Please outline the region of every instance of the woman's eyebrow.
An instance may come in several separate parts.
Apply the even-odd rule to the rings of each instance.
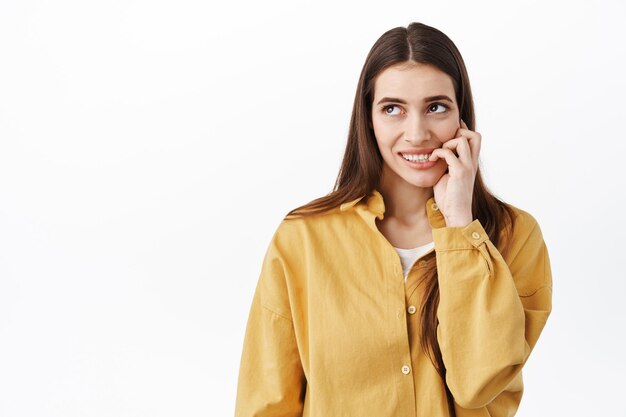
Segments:
[[[436,96],[432,96],[424,98],[423,101],[426,102],[437,100],[443,100],[448,101],[453,104],[453,100],[448,97],[449,96],[443,95],[434,95]],[[394,102],[403,104],[407,104],[408,103],[404,100],[399,98],[388,97],[384,97],[376,104],[380,104],[386,102]]]

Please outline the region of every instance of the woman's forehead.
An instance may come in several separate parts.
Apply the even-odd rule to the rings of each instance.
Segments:
[[[423,98],[443,94],[450,95],[454,95],[454,87],[451,77],[446,73],[431,65],[417,65],[408,67],[404,64],[401,66],[395,66],[387,68],[376,77],[374,86],[375,98],[389,96],[407,99],[409,97],[419,100]]]

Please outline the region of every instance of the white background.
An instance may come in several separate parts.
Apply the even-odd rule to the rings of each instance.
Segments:
[[[330,192],[339,168],[359,72],[371,46],[384,31],[416,20],[441,29],[457,44],[466,62],[475,98],[477,129],[483,136],[481,160],[487,183],[497,195],[537,217],[550,251],[553,275],[553,313],[523,373],[526,387],[518,416],[592,416],[623,415],[625,290],[624,253],[625,56],[624,3],[616,1],[434,2],[342,2],[72,1],[1,1],[0,11],[0,416],[34,416],[226,416],[233,415],[239,362],[247,316],[266,247],[281,218],[291,209]]]

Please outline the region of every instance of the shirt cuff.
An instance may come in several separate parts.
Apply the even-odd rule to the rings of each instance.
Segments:
[[[454,250],[471,249],[476,248],[489,238],[482,225],[478,219],[476,219],[466,226],[450,227],[433,228],[432,233],[435,251],[443,251]]]

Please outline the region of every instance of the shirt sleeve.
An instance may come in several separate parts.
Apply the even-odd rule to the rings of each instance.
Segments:
[[[293,417],[302,415],[306,385],[306,381],[301,362],[290,312],[287,288],[285,280],[285,265],[280,255],[275,234],[265,255],[260,275],[253,298],[246,327],[240,365],[235,408],[235,417],[261,417],[270,416]]]
[[[505,260],[491,241],[478,219],[466,226],[434,228],[432,233],[436,251],[440,297],[437,313],[438,321],[437,336],[446,370],[446,382],[457,404],[464,408],[478,408],[485,407],[510,386],[520,391],[521,370],[535,345],[546,323],[552,308],[552,280],[548,252],[537,222],[530,214],[524,212],[517,218],[513,239]]]

